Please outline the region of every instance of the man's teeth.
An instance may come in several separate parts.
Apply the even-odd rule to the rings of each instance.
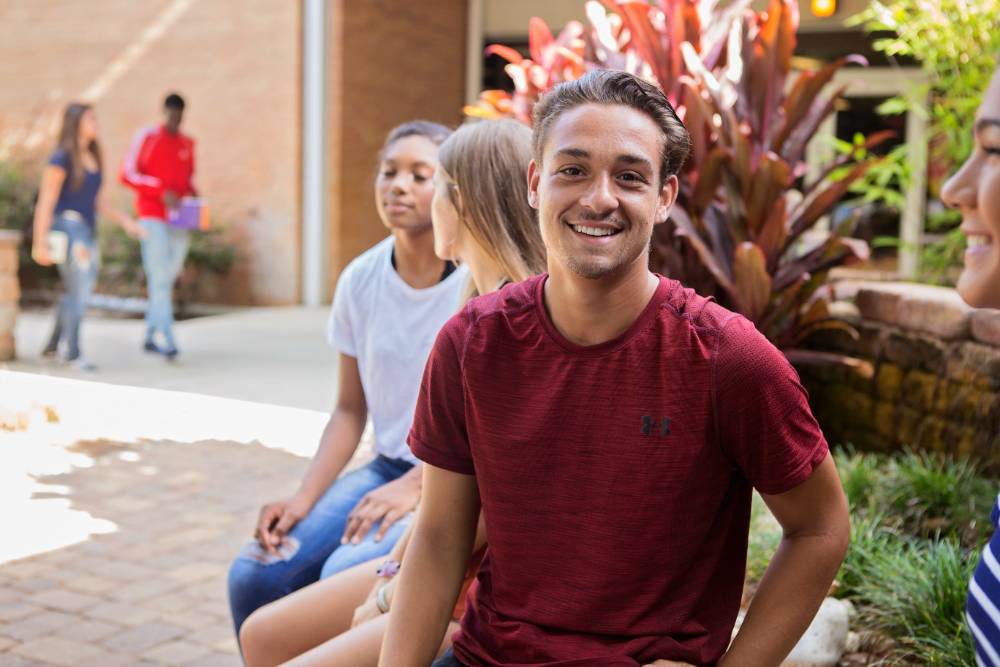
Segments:
[[[987,235],[972,234],[967,237],[967,247],[970,249],[975,249],[992,245],[992,237]]]
[[[577,225],[573,225],[574,231],[592,236],[608,236],[616,233],[619,230],[607,228],[601,228]]]

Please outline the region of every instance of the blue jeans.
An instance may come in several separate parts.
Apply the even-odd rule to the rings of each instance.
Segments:
[[[255,541],[248,543],[231,565],[228,578],[229,603],[237,636],[244,621],[256,609],[317,581],[359,564],[389,553],[412,519],[412,513],[394,524],[379,543],[373,540],[379,524],[374,526],[362,542],[356,545],[341,545],[340,541],[346,526],[348,514],[367,493],[400,477],[413,466],[407,461],[377,456],[371,463],[338,479],[315,504],[307,516],[293,527],[289,534],[290,542],[297,544],[297,550],[289,558],[266,564],[260,560],[261,550]]]
[[[454,655],[453,651],[450,647],[443,655],[432,664],[432,667],[463,667],[462,663],[460,663]]]
[[[58,265],[64,289],[56,314],[53,331],[44,351],[51,353],[56,352],[61,341],[65,344],[65,354],[68,361],[80,358],[79,332],[89,299],[95,286],[98,269],[98,251],[93,227],[83,220],[73,217],[59,216],[53,224],[52,230],[67,233],[68,244],[66,261]],[[84,261],[80,256],[81,248],[86,250],[89,257]]]
[[[173,309],[172,292],[174,283],[183,268],[190,242],[190,231],[173,227],[162,221],[152,218],[139,219],[139,224],[145,229],[148,235],[141,243],[143,265],[147,280],[148,302],[146,314],[146,340],[152,342],[156,332],[161,332],[167,349],[176,349],[176,344],[173,334]]]

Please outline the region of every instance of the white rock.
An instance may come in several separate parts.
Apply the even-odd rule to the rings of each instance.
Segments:
[[[816,616],[801,639],[780,667],[835,667],[845,651],[849,629],[849,621],[851,610],[847,603],[834,598],[826,598]]]

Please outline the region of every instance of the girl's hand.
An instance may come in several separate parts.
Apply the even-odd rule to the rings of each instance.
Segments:
[[[383,586],[387,586],[386,594],[387,599],[391,600],[391,595],[392,585],[383,578],[379,578],[365,602],[356,609],[353,616],[351,627],[356,627],[383,614],[383,612],[378,608],[376,597],[378,590]]]
[[[122,223],[122,227],[130,237],[141,240],[148,238],[148,231],[137,223],[134,219],[126,217]]]
[[[36,263],[42,266],[51,266],[53,263],[46,241],[42,240],[41,242],[37,241],[33,244],[31,253],[32,257]]]
[[[392,525],[415,509],[420,497],[420,486],[419,477],[407,475],[375,489],[364,496],[350,513],[341,543],[345,544],[350,543],[357,544],[361,542],[376,523],[381,522],[378,532],[374,537],[375,542],[379,542]]]

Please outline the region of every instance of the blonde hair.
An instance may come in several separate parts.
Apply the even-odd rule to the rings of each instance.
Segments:
[[[441,144],[438,155],[439,163],[451,180],[448,192],[462,225],[509,280],[519,281],[542,272],[545,266],[546,257],[535,210],[528,205],[527,168],[532,156],[532,136],[529,128],[513,120],[491,120],[471,123],[461,127]],[[454,190],[457,185],[460,197],[455,197]]]

